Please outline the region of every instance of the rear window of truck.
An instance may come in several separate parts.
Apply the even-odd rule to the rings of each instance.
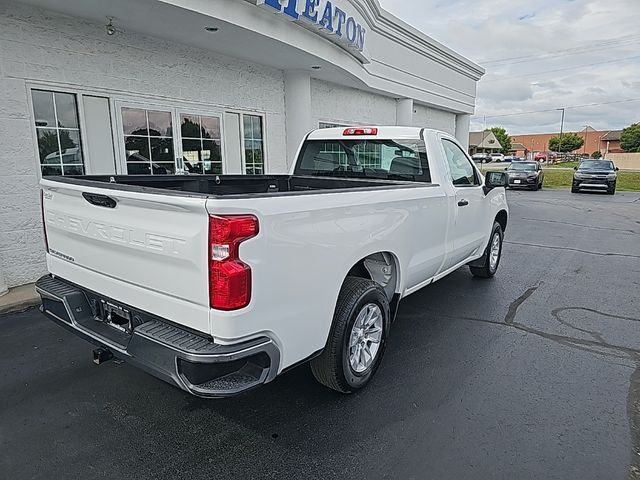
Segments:
[[[303,145],[295,171],[295,175],[401,180],[431,183],[431,178],[425,146],[423,140],[363,139],[336,139],[334,140],[308,140]]]

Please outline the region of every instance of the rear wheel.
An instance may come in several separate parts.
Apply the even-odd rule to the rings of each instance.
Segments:
[[[374,375],[382,359],[386,343],[386,338],[390,322],[390,309],[386,294],[378,284],[370,280],[357,277],[347,277],[343,285],[339,295],[331,329],[327,343],[321,355],[311,361],[311,367],[314,377],[325,386],[343,393],[351,393],[366,386]]]
[[[501,258],[503,239],[503,233],[502,228],[498,222],[494,222],[492,233],[490,237],[489,243],[482,258],[484,259],[482,265],[470,265],[469,267],[471,272],[475,277],[484,278],[489,278],[494,276],[497,271]]]

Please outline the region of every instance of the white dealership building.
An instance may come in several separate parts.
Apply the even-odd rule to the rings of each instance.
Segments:
[[[212,173],[239,174],[284,173],[291,167],[298,144],[308,131],[322,126],[379,124],[415,125],[440,129],[455,135],[464,146],[468,144],[470,115],[474,111],[476,87],[482,68],[382,9],[377,0],[47,0],[0,1],[0,258],[0,293],[8,287],[33,282],[45,271],[38,182],[42,175]]]

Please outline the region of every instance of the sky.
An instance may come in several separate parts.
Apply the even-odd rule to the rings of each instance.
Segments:
[[[454,50],[484,67],[487,72],[478,85],[476,113],[472,118],[471,130],[502,126],[511,134],[555,132],[560,130],[561,112],[554,109],[565,107],[565,131],[581,131],[588,125],[599,130],[620,129],[640,120],[640,0],[378,0],[384,8]]]

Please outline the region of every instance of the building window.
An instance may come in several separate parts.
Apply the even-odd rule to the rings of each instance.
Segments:
[[[175,161],[173,143],[172,114],[170,111],[159,111],[122,107],[122,119],[127,167],[127,174],[175,174]]]
[[[264,149],[263,134],[262,117],[254,115],[245,115],[243,117],[243,131],[245,159],[245,174],[251,174],[260,175],[264,173]]]
[[[38,90],[32,90],[32,98],[38,144],[40,166],[43,176],[50,175],[84,175],[84,161],[82,153],[77,102],[75,94]]]
[[[183,161],[185,170],[190,173],[207,174],[223,174],[221,147],[221,141],[220,118],[211,116],[184,114],[180,114],[181,126],[181,134]]]

